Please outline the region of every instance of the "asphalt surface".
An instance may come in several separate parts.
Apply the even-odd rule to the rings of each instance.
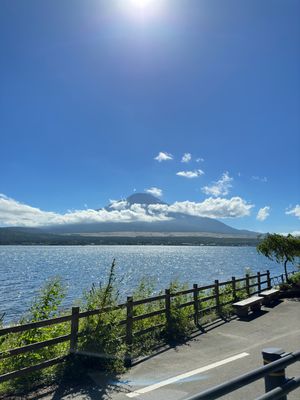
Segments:
[[[287,352],[292,352],[300,349],[300,302],[291,300],[283,301],[271,308],[263,307],[262,312],[255,317],[247,320],[234,319],[229,322],[219,321],[207,328],[206,333],[197,335],[187,343],[176,348],[167,349],[134,366],[118,379],[114,377],[95,372],[91,376],[93,384],[88,387],[78,389],[66,394],[59,388],[53,392],[39,398],[43,400],[73,399],[84,400],[106,399],[117,400],[128,400],[132,398],[140,400],[184,400],[190,396],[245,373],[262,366],[262,349],[273,347],[281,348]],[[260,380],[221,398],[236,400],[250,400],[256,398],[264,393],[264,381]],[[286,372],[288,377],[300,377],[300,361],[287,368]],[[300,400],[300,387],[289,395],[288,400]]]

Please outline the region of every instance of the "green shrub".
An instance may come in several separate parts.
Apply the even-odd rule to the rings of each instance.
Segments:
[[[134,322],[133,329],[134,334],[133,341],[133,356],[139,356],[149,354],[153,348],[161,344],[162,340],[161,336],[162,328],[153,330],[153,331],[139,335],[135,335],[141,331],[165,323],[165,317],[164,313],[152,317],[139,320]],[[153,282],[143,279],[133,293],[133,300],[136,301],[152,297],[155,289]],[[164,300],[157,300],[155,301],[134,306],[134,310],[133,315],[136,316],[143,315],[163,309],[165,305]],[[158,295],[162,295],[161,291]]]
[[[190,334],[194,327],[191,317],[191,314],[193,314],[194,310],[193,306],[187,306],[179,309],[180,305],[191,301],[191,294],[184,294],[186,295],[175,296],[171,296],[170,321],[166,325],[164,334],[167,340],[172,343],[175,342],[180,342],[186,340]],[[187,284],[182,284],[177,281],[173,281],[170,285],[170,291],[171,295],[179,291],[182,291],[188,289]]]
[[[220,310],[221,314],[225,317],[227,317],[231,316],[234,312],[232,305],[234,301],[232,286],[231,284],[227,284],[229,285],[222,286],[219,291],[220,297]],[[225,303],[230,303],[231,304],[227,304]]]
[[[295,285],[300,284],[300,271],[296,273],[291,276],[290,275],[289,281],[290,279],[291,284]]]
[[[114,259],[109,271],[107,282],[104,286],[101,282],[98,287],[93,285],[91,289],[84,294],[84,302],[83,307],[85,311],[99,309],[99,314],[85,318],[81,322],[79,327],[81,334],[78,343],[78,362],[85,368],[94,368],[96,367],[101,369],[119,372],[123,370],[124,358],[126,349],[122,337],[124,334],[124,328],[119,325],[120,321],[126,317],[123,310],[106,311],[105,308],[117,306],[119,302],[119,294],[116,288],[115,266],[116,266]]]
[[[59,312],[59,307],[65,295],[65,290],[59,278],[54,278],[48,281],[34,300],[28,312],[19,321],[20,324],[34,322],[58,316]],[[9,334],[3,337],[0,347],[1,352],[54,338],[69,333],[69,324],[64,323],[41,328],[37,328],[22,332]],[[40,363],[43,361],[66,354],[68,347],[68,342],[66,342],[34,351],[7,358],[0,359],[0,375],[9,372]],[[14,391],[27,390],[38,384],[45,383],[49,381],[56,375],[61,368],[57,367],[44,369],[4,383],[0,385],[0,393]]]

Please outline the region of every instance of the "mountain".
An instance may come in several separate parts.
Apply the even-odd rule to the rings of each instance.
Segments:
[[[134,193],[126,199],[127,202],[130,206],[134,204],[143,204],[147,205],[156,204],[168,204],[162,201],[158,198],[150,194],[146,193]]]
[[[215,219],[204,217],[193,216],[182,213],[170,212],[166,215],[172,219],[153,222],[134,221],[130,222],[112,222],[67,224],[51,227],[43,228],[43,232],[60,233],[82,233],[80,234],[107,232],[148,232],[153,234],[153,232],[162,233],[182,232],[185,233],[209,233],[252,237],[256,237],[257,233],[249,231],[235,229],[226,224]],[[108,211],[113,211],[117,209],[128,210],[135,204],[140,205],[146,210],[146,214],[151,215],[149,211],[149,205],[166,205],[168,204],[150,194],[144,193],[135,193],[128,197],[127,199],[113,202],[104,208]]]
[[[134,193],[128,197],[124,200],[120,200],[115,203],[127,202],[126,208],[130,208],[132,205],[137,204],[148,206],[150,205],[157,204],[167,205],[168,204],[162,201],[158,198],[150,194],[144,193]],[[115,210],[112,204],[109,205],[104,208],[109,211]]]

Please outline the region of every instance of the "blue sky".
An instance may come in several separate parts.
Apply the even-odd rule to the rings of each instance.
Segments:
[[[95,209],[106,205],[110,199],[118,199],[154,187],[162,190],[162,199],[170,204],[187,201],[203,213],[203,207],[225,207],[224,215],[219,209],[216,215],[231,226],[262,231],[300,231],[300,28],[299,23],[300,1],[294,0],[90,0],[0,1],[0,190],[2,202],[0,206],[0,225],[12,225],[10,215],[20,215],[31,207],[42,212],[64,214],[71,210]],[[228,210],[237,205],[252,205],[241,212],[228,214]],[[171,159],[159,161],[154,158],[161,152],[172,155]],[[177,176],[181,171],[189,171],[195,177]],[[185,153],[191,154],[190,162],[181,162]],[[210,188],[222,185],[218,193]],[[222,189],[224,177],[228,187]],[[259,220],[256,214],[262,209]]]

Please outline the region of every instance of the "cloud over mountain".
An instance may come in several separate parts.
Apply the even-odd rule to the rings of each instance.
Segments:
[[[145,189],[145,192],[150,194],[156,197],[161,197],[163,193],[162,191],[163,190],[156,187],[152,187],[148,189]]]
[[[231,199],[217,198],[210,198],[206,199],[202,202],[193,202],[189,201],[177,202],[170,205],[164,203],[157,200],[157,204],[144,204],[130,203],[125,200],[116,201],[111,199],[109,207],[98,210],[89,209],[69,211],[63,214],[46,211],[19,202],[4,195],[0,195],[0,226],[15,226],[32,227],[56,225],[79,224],[99,223],[108,222],[149,222],[170,221],[175,213],[180,213],[191,216],[217,218],[237,218],[249,215],[253,205],[248,203],[240,197],[232,197]]]

